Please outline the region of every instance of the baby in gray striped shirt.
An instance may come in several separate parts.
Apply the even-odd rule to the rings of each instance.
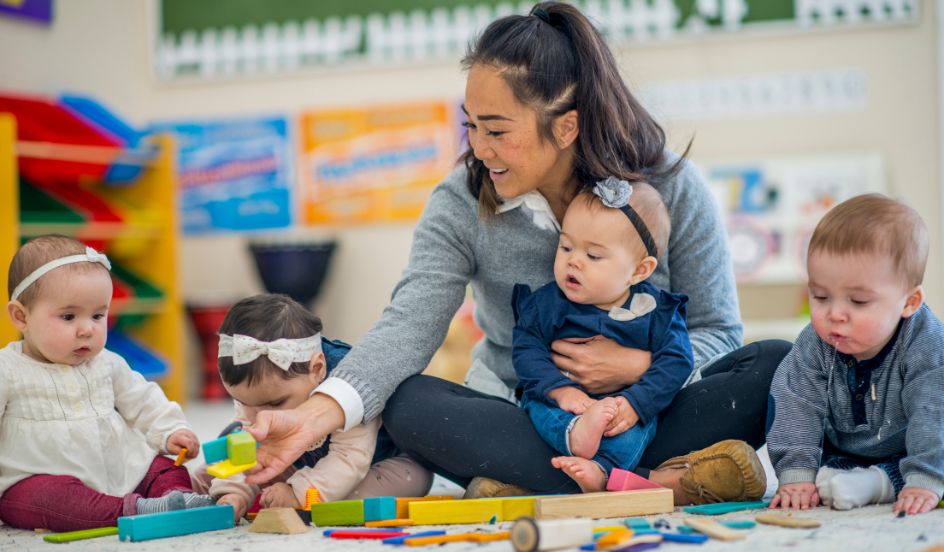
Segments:
[[[841,510],[894,501],[893,512],[912,515],[929,511],[940,502],[944,486],[944,326],[924,303],[922,284],[928,252],[928,232],[919,215],[906,205],[876,193],[852,198],[829,211],[818,224],[811,239],[807,260],[811,320],[779,367],[771,386],[768,414],[768,448],[780,485],[769,507],[804,509],[822,504]]]

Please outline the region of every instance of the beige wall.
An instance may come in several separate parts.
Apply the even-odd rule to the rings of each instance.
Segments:
[[[891,191],[918,208],[932,230],[932,252],[926,280],[929,304],[944,313],[941,279],[941,211],[939,109],[936,12],[933,0],[922,1],[920,24],[896,27],[865,27],[837,31],[799,32],[752,32],[703,40],[618,48],[625,75],[635,88],[656,81],[818,69],[860,68],[867,75],[868,107],[858,111],[691,122],[667,121],[671,145],[679,146],[694,134],[693,156],[696,161],[727,157],[765,156],[846,151],[875,151],[884,155]],[[461,96],[465,80],[456,61],[400,68],[357,67],[286,76],[169,84],[156,81],[149,68],[154,5],[146,0],[85,0],[56,2],[56,23],[48,29],[2,19],[0,30],[0,88],[50,94],[65,90],[93,94],[136,123],[165,118],[296,111],[302,108]],[[355,341],[379,315],[407,259],[411,230],[408,226],[394,225],[318,232],[338,236],[340,247],[318,309],[332,335]],[[202,237],[183,240],[181,273],[185,296],[245,295],[260,289],[241,237]],[[743,289],[742,299],[753,302],[757,290]]]

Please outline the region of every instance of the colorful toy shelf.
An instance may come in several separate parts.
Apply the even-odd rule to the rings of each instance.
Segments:
[[[184,400],[183,312],[177,272],[178,236],[173,142],[168,136],[142,137],[95,101],[79,97],[56,99],[0,95],[0,274],[6,282],[6,271],[19,243],[37,235],[56,233],[68,235],[106,252],[112,261],[114,289],[108,347],[126,358],[133,368],[160,383],[171,400]],[[0,345],[20,337],[4,316],[0,324]]]

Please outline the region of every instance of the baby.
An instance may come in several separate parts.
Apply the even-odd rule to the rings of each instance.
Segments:
[[[13,527],[65,531],[116,525],[117,517],[210,505],[213,499],[192,492],[188,471],[160,454],[176,454],[185,447],[189,458],[197,456],[200,443],[187,424],[179,406],[167,399],[159,387],[131,369],[122,357],[105,349],[108,312],[113,291],[108,257],[68,237],[51,235],[34,238],[22,246],[10,263],[8,315],[23,337],[0,351],[0,520]]]
[[[894,502],[893,512],[910,514],[925,513],[936,506],[944,491],[944,407],[941,399],[944,388],[944,326],[924,303],[922,284],[928,252],[928,233],[918,213],[902,203],[877,194],[854,197],[831,209],[816,227],[809,246],[807,260],[811,321],[777,370],[770,391],[768,449],[780,486],[769,507],[803,509],[822,504],[844,510],[871,504]]]
[[[654,436],[658,415],[671,401],[693,370],[693,357],[685,320],[685,296],[662,291],[646,281],[657,266],[659,253],[666,250],[670,229],[670,217],[656,189],[645,183],[630,184],[611,177],[596,184],[592,191],[579,194],[571,203],[564,217],[554,268],[555,280],[532,293],[527,286],[516,284],[513,299],[516,323],[513,335],[513,363],[519,379],[520,402],[546,443],[565,456],[552,459],[553,465],[564,470],[586,492],[603,490],[612,468],[633,470]],[[651,365],[636,384],[604,396],[590,395],[552,363],[550,344],[558,338],[586,338],[602,334],[623,346],[651,351]]]

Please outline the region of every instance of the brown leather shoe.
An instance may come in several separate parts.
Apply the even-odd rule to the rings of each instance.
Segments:
[[[676,468],[689,468],[679,481],[686,496],[693,504],[757,500],[763,496],[766,490],[766,475],[762,465],[754,449],[745,442],[738,440],[724,440],[704,449],[670,459],[660,465],[657,470]]]
[[[467,487],[463,498],[481,498],[498,497],[529,496],[535,494],[527,489],[485,477],[476,477],[472,479]]]

